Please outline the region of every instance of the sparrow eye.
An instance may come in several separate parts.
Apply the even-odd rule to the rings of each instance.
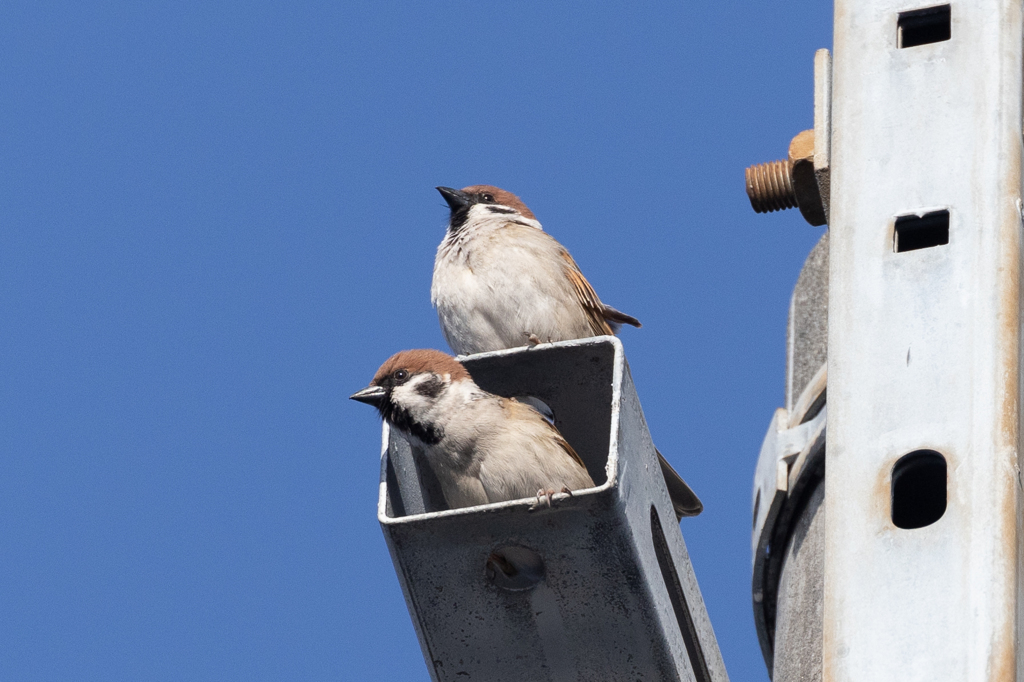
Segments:
[[[495,203],[495,200],[492,194],[488,193],[483,193],[480,198],[482,202],[487,203]]]
[[[408,372],[404,369],[399,369],[394,372],[392,376],[396,382],[404,382],[408,377]]]

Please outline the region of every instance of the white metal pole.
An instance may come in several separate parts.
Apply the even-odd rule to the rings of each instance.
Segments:
[[[906,0],[836,0],[831,153],[831,220],[823,679],[832,681],[1017,680],[1024,676],[1019,639],[1022,575],[1020,444],[1021,405],[1020,338],[1022,99],[1022,16],[1020,0],[977,0],[919,7]]]

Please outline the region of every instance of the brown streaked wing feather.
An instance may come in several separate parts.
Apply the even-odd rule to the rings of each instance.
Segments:
[[[579,455],[557,430],[555,427],[545,420],[544,421],[556,434],[556,441],[559,445],[580,467],[586,471],[586,466]]]
[[[601,302],[593,288],[585,278],[572,257],[566,250],[562,249],[560,253],[566,264],[566,273],[573,286],[579,302],[583,308],[592,328],[596,335],[612,335],[614,332],[606,320],[604,313],[605,307]]]
[[[562,450],[582,468],[586,472],[586,466],[578,454],[559,432],[557,428],[541,415],[541,413],[531,406],[520,402],[514,398],[508,398],[506,405],[510,411],[528,411],[540,423],[547,429],[554,434],[555,440]]]

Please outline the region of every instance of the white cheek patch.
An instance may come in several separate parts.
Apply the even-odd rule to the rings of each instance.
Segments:
[[[406,383],[392,390],[392,400],[401,407],[422,415],[436,405],[438,397],[442,394],[449,383],[448,376],[442,377],[432,373],[428,373],[415,376]]]
[[[393,389],[392,394],[392,400],[397,404],[407,410],[423,410],[427,408],[429,404],[426,398],[415,391],[413,382],[409,382]]]
[[[487,209],[492,205],[484,204],[475,204],[470,207],[467,222],[473,222],[478,223],[488,221],[508,222],[509,218],[517,215],[515,212],[511,213],[496,213]],[[505,208],[496,206],[496,208]]]
[[[516,215],[515,222],[522,225],[535,228],[539,230],[543,231],[541,224],[536,220],[527,218],[521,215]]]
[[[501,225],[513,222],[523,225],[542,229],[540,223],[536,220],[527,218],[514,209],[506,206],[494,204],[474,204],[470,209],[468,214],[467,223],[473,223],[477,225],[491,224]]]
[[[510,213],[496,213],[489,210],[488,207],[508,210],[512,210],[501,205],[481,204],[474,204],[469,210],[466,222],[458,233],[463,240],[469,235],[477,234],[501,228],[512,223],[543,230],[538,220],[527,218],[514,210]]]

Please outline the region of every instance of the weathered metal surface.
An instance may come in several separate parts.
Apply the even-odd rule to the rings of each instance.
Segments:
[[[789,535],[785,542],[775,597],[776,606],[773,629],[774,637],[773,647],[774,657],[771,677],[774,682],[814,682],[821,680],[822,654],[822,614],[824,558],[824,477],[818,476],[814,481],[799,509],[793,516]]]
[[[556,425],[580,454],[597,486],[556,502],[554,508],[534,508],[536,500],[522,500],[447,511],[428,474],[402,437],[385,430],[378,516],[433,680],[687,680],[725,682],[727,677],[620,344],[613,336],[468,356],[463,361],[481,388],[506,396],[533,396],[552,408]],[[521,569],[511,584],[495,573],[488,559],[496,552]]]
[[[901,12],[920,9],[904,0],[836,0],[831,160],[827,479],[826,483],[823,678],[829,682],[907,680],[1013,680],[1022,678],[1019,626],[1021,613],[1020,352],[1022,17],[1021,0],[978,0],[951,4],[949,39],[901,48],[897,44]],[[891,519],[892,469],[899,458],[920,448],[938,451],[947,461],[946,510],[933,524],[913,529],[897,528]],[[897,252],[894,231],[897,217],[948,210],[948,244]]]
[[[814,165],[816,143],[815,138],[815,130],[804,130],[792,139],[789,149],[790,172],[793,179],[793,186],[799,210],[806,221],[813,226],[823,226],[826,222],[826,215],[820,193]]]
[[[783,567],[784,555],[795,516],[802,509],[807,490],[823,477],[824,444],[827,408],[823,407],[814,417],[792,426],[790,413],[782,408],[777,409],[762,445],[756,472],[753,496],[754,518],[752,537],[752,590],[754,617],[762,652],[769,670],[773,669],[775,657],[775,636],[778,581]],[[799,421],[800,415],[793,414],[794,421]]]
[[[746,191],[752,207],[756,213],[772,212],[797,207],[797,195],[793,180],[792,169],[792,162],[787,159],[752,165],[745,170],[745,181]]]
[[[830,167],[832,87],[832,64],[829,49],[820,49],[815,52],[814,65],[814,126],[815,144],[813,160],[813,166],[825,219],[828,224],[830,201]]]
[[[788,159],[753,165],[745,170],[746,190],[753,209],[758,213],[770,212],[798,207],[806,221],[813,226],[825,225],[827,219],[815,170],[815,130],[804,130],[792,139],[789,149]]]
[[[829,299],[828,292],[829,259],[828,250],[829,236],[826,231],[808,256],[799,276],[791,298],[788,321],[787,345],[786,406],[789,411],[796,410],[796,403],[808,385],[826,362],[827,354],[828,310]]]
[[[786,408],[777,410],[763,443],[753,490],[754,524],[752,535],[752,587],[755,622],[766,666],[775,682],[813,682],[821,678],[821,599],[823,580],[823,515],[825,426],[828,295],[828,236],[826,232],[807,257],[793,292],[789,309],[787,339]]]

